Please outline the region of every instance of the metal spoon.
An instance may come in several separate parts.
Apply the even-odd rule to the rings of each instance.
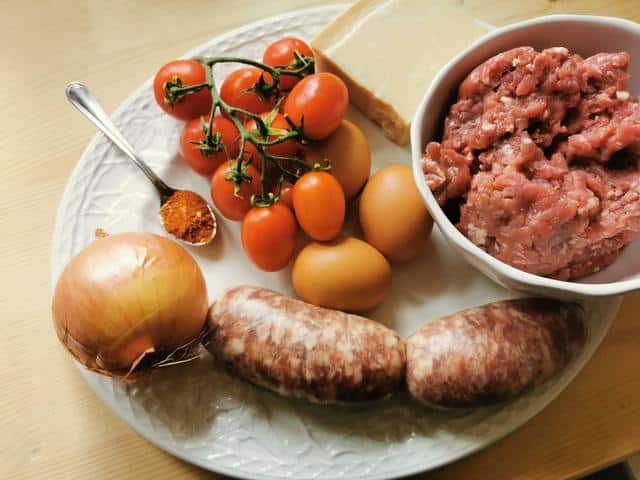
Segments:
[[[84,84],[77,82],[70,82],[65,89],[67,100],[104,133],[122,152],[126,154],[151,182],[159,193],[162,207],[177,190],[169,186],[159,177],[150,168],[140,157],[116,127],[95,98]],[[213,220],[213,230],[210,238],[202,242],[194,243],[178,238],[187,244],[195,246],[202,246],[211,242],[216,234],[216,218],[210,205],[199,195],[206,205]],[[163,228],[167,229],[163,222]]]

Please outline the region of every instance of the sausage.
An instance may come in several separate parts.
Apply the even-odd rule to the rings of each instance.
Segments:
[[[546,380],[567,364],[573,355],[583,347],[586,337],[583,308],[578,305],[540,299],[519,299],[493,303],[459,312],[433,321],[412,334],[406,341],[407,370],[406,375],[408,390],[413,398],[426,405],[446,408],[483,406],[508,399]]]
[[[304,398],[316,403],[345,403],[376,400],[389,396],[403,384],[405,373],[405,346],[397,333],[371,320],[358,316],[315,306],[282,295],[270,290],[240,285],[229,290],[211,306],[208,315],[209,335],[205,345],[215,358],[234,373],[251,382],[285,396]]]

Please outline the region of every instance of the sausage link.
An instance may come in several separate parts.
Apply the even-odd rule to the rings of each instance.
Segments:
[[[209,337],[205,344],[210,352],[233,372],[249,381],[285,396],[300,397],[319,403],[344,403],[375,400],[388,396],[403,384],[405,372],[405,346],[397,333],[371,320],[358,316],[314,306],[265,289],[241,286],[229,290],[211,306],[208,316]]]
[[[510,398],[546,380],[567,364],[573,355],[583,347],[586,336],[583,308],[578,305],[540,299],[520,299],[493,303],[470,309],[433,321],[411,335],[406,341],[407,371],[407,386],[413,398],[427,405],[446,408],[483,406]]]

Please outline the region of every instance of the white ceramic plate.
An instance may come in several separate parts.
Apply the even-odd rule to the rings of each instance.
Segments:
[[[377,479],[395,477],[431,469],[478,450],[519,427],[548,404],[580,370],[601,341],[617,311],[619,299],[613,298],[588,304],[590,337],[584,352],[559,375],[537,389],[508,404],[464,413],[439,413],[417,406],[401,394],[390,401],[362,408],[316,406],[281,398],[218,371],[208,355],[191,364],[170,368],[135,386],[123,386],[103,376],[80,370],[95,392],[136,431],[166,451],[207,469],[239,477],[261,479],[295,478],[300,479]],[[96,226],[113,233],[130,230],[162,232],[157,219],[158,198],[148,182],[102,135],[96,135],[90,143],[71,176],[59,208],[52,244],[52,278],[54,283],[70,258],[92,240]],[[406,336],[430,319],[475,305],[515,295],[495,285],[451,252],[439,231],[435,231],[421,257],[407,265],[394,269],[392,294],[371,316]],[[208,181],[192,173],[176,153],[181,124],[160,112],[153,99],[149,80],[114,113],[115,122],[143,157],[172,185],[189,188],[208,196]],[[289,272],[270,274],[259,271],[248,261],[240,247],[238,224],[221,220],[217,239],[211,247],[191,250],[204,271],[211,300],[228,287],[239,284],[266,286],[291,295]],[[216,38],[190,52],[187,56],[232,54],[259,58],[266,44],[288,33],[309,39],[345,7],[334,6],[302,11],[267,19]],[[388,163],[410,163],[410,152],[388,142],[373,125],[355,111],[349,117],[363,128],[370,140],[375,168]],[[222,68],[218,80],[226,73]]]

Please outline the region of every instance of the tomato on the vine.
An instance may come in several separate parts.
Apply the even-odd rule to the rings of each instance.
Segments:
[[[339,77],[327,72],[323,72],[307,76],[303,79],[291,90],[284,104],[284,112],[290,117],[294,124],[298,126],[303,122],[303,133],[308,139],[321,140],[326,138],[337,129],[347,112],[349,101],[348,91],[344,83]]]
[[[242,220],[245,215],[251,208],[251,197],[260,193],[260,175],[257,169],[253,165],[242,163],[242,176],[239,191],[235,193],[235,184],[233,180],[229,180],[236,170],[236,160],[231,160],[224,163],[218,168],[213,176],[211,184],[211,195],[214,203],[223,216],[231,220]]]
[[[153,84],[154,95],[157,103],[164,111],[178,119],[187,120],[210,113],[212,103],[212,97],[207,85],[197,91],[172,96],[165,87],[169,84],[179,87],[184,87],[206,83],[206,73],[204,65],[194,60],[174,60],[161,67],[155,76]]]
[[[281,113],[268,112],[260,113],[260,118],[265,122],[268,129],[276,130],[276,134],[268,136],[267,140],[272,141],[291,130],[290,125]],[[292,138],[279,143],[264,148],[269,153],[276,156],[294,156],[298,151],[300,145]],[[246,122],[245,126],[246,130],[260,140],[264,140],[260,134],[256,121],[251,119]],[[254,156],[254,159],[260,159],[256,147],[249,141],[246,142],[245,150]]]
[[[318,172],[312,171],[301,176],[294,185],[292,198],[295,214],[299,224],[306,234],[315,240],[322,241],[328,241],[338,236],[342,228],[345,216],[345,196],[340,184],[333,176],[326,172]]]
[[[242,240],[245,251],[251,260],[261,269],[267,271],[277,271],[287,266],[294,253],[296,240],[296,225],[294,217],[290,209],[280,203],[276,203],[267,207],[254,207],[245,215],[242,226]]]
[[[270,44],[266,49],[263,56],[263,63],[270,66],[277,67],[286,67],[292,64],[295,60],[294,52],[296,51],[303,56],[313,57],[314,53],[307,43],[295,37],[285,37]],[[279,88],[282,90],[290,90],[300,81],[299,77],[281,74],[279,81]]]
[[[261,98],[255,91],[248,91],[259,83],[261,78],[267,83],[272,81],[271,75],[263,70],[255,67],[244,67],[230,73],[221,85],[220,92],[221,99],[229,105],[233,107],[240,108],[255,114],[259,114],[263,112],[272,110],[275,104],[274,98]]]
[[[212,175],[221,164],[228,160],[233,159],[238,155],[239,149],[238,139],[239,135],[238,130],[230,120],[219,116],[214,117],[211,130],[211,136],[220,135],[220,150],[216,151],[206,143],[205,139],[210,119],[208,116],[195,118],[186,123],[180,139],[180,150],[183,157],[192,169],[201,175]]]

